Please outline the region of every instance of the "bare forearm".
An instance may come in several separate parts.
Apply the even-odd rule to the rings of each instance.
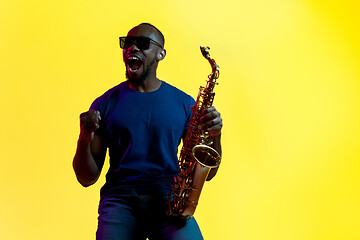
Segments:
[[[220,154],[220,156],[222,155],[221,142],[221,135],[217,135],[219,136],[214,137],[213,142],[214,143],[210,146],[214,149]],[[206,180],[209,181],[215,176],[217,172],[219,167],[216,167],[211,169],[209,174]]]
[[[99,176],[101,171],[97,165],[95,160],[91,153],[90,143],[85,141],[81,141],[80,139],[78,140],[77,149],[74,158],[73,163],[73,167],[79,183],[85,187],[89,186],[96,182]]]
[[[219,136],[214,137],[213,142],[214,143],[210,146],[214,149],[220,154],[220,156],[222,155],[221,142],[221,134],[217,135]]]

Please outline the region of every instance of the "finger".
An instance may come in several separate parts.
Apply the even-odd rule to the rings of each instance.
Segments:
[[[83,129],[88,132],[93,132],[99,128],[99,124],[97,123],[90,123],[88,122],[83,125]]]
[[[94,117],[99,118],[97,119],[101,119],[100,112],[98,111],[93,110],[89,110],[89,111],[81,113],[80,116],[80,118],[89,117],[89,118]]]
[[[219,123],[208,127],[208,128],[205,130],[210,132],[213,131],[217,131],[221,130],[222,126],[222,125],[223,124]]]
[[[101,119],[100,112],[97,116],[97,118],[100,122]]]
[[[204,123],[205,122],[215,119],[220,117],[220,113],[216,111],[211,111],[200,118],[200,121]]]
[[[94,115],[94,113],[91,114],[83,115],[80,120],[80,123],[83,127],[88,129],[89,130],[95,128],[96,125],[99,125],[100,120],[98,116]]]
[[[219,118],[212,119],[202,123],[199,125],[199,129],[209,130],[207,129],[211,128],[216,125],[219,125],[221,129],[222,124],[222,120],[219,116]]]
[[[97,116],[93,116],[89,114],[85,114],[81,116],[80,121],[83,123],[92,122],[96,122],[98,121],[98,117]]]
[[[95,114],[99,121],[100,119],[101,121],[100,111],[96,110],[98,111],[94,111]]]
[[[204,115],[210,112],[216,111],[216,108],[213,106],[210,107],[202,110],[202,115]]]
[[[93,110],[89,110],[89,111],[81,113],[80,116],[80,118],[87,116],[90,116],[95,114],[96,116],[100,116],[100,112],[98,111]]]
[[[221,135],[221,129],[219,130],[213,130],[207,132],[213,137]]]

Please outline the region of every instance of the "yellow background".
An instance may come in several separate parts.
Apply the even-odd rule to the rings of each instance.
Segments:
[[[196,97],[200,85],[204,85],[211,68],[199,52],[199,45],[211,46],[210,54],[220,66],[220,74],[214,104],[223,116],[223,161],[217,176],[205,185],[196,214],[205,239],[289,240],[336,239],[360,239],[360,127],[360,46],[360,2],[356,0],[331,1],[311,0],[209,0],[203,1],[183,0],[121,1],[67,0],[41,1],[1,0],[0,5],[1,148],[0,153],[0,239],[9,240],[27,239],[82,240],[94,239],[97,223],[97,208],[100,188],[104,181],[104,172],[97,184],[85,189],[77,183],[72,168],[72,161],[79,132],[78,114],[88,109],[92,101],[106,90],[124,80],[125,72],[117,36],[125,35],[130,28],[142,22],[149,22],[157,26],[166,36],[167,57],[159,66],[158,77]]]

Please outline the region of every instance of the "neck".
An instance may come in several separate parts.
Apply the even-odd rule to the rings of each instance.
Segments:
[[[151,92],[155,91],[160,88],[162,82],[156,77],[152,78],[148,78],[143,81],[140,85],[134,85],[132,82],[128,80],[127,82],[130,88],[133,90],[140,92]]]

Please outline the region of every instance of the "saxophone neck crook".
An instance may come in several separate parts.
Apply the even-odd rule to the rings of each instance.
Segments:
[[[214,59],[211,58],[208,50],[210,50],[210,47],[206,47],[200,46],[200,49],[203,56],[207,59],[210,64],[212,69],[212,73],[208,76],[209,80],[209,81],[213,82],[217,81],[216,80],[219,76],[219,67],[216,63]]]

